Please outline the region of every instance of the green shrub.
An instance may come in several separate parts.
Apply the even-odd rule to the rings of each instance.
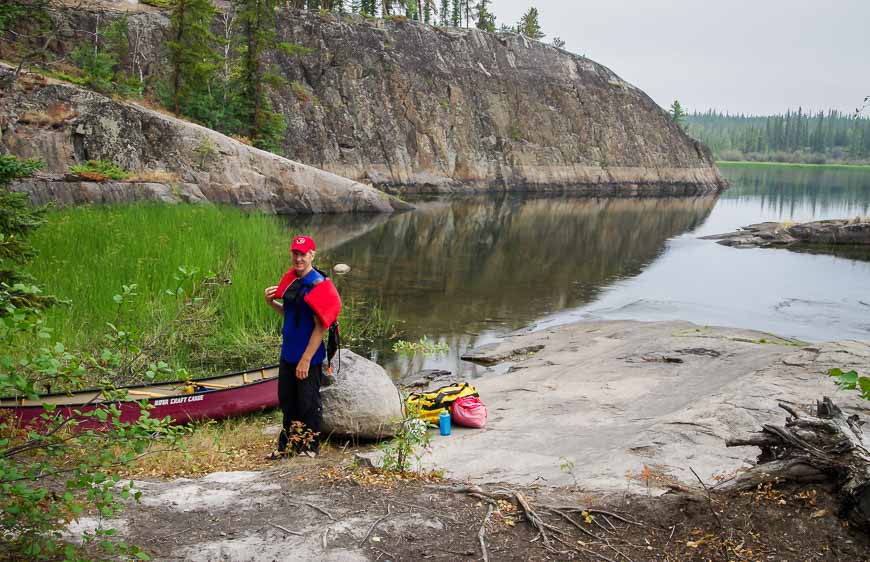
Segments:
[[[73,166],[70,168],[71,172],[83,178],[98,181],[105,181],[109,179],[119,181],[127,179],[131,174],[113,163],[102,160],[90,160],[83,164]]]
[[[840,388],[848,390],[857,390],[863,399],[870,400],[870,377],[862,376],[858,375],[857,371],[853,370],[845,372],[838,368],[833,368],[828,371],[828,375],[834,378],[836,383]]]
[[[409,411],[400,422],[397,430],[393,439],[380,446],[383,453],[381,468],[386,472],[403,473],[413,470],[412,459],[416,459],[418,464],[423,453],[429,447],[429,435],[426,422],[422,420],[413,412]]]
[[[121,500],[140,498],[131,481],[122,485],[116,468],[137,459],[155,439],[167,441],[171,447],[178,432],[168,421],[150,418],[144,403],[139,403],[140,415],[134,422],[121,422],[118,402],[128,399],[125,391],[115,389],[111,382],[119,371],[126,368],[138,347],[132,330],[120,321],[110,325],[103,349],[96,355],[70,353],[62,343],[52,341],[52,335],[45,325],[43,308],[47,303],[41,291],[24,269],[34,256],[27,236],[41,224],[41,211],[25,205],[18,193],[1,193],[0,198],[0,231],[3,265],[15,282],[0,282],[0,396],[38,402],[40,393],[77,387],[85,377],[101,380],[102,402],[93,410],[65,417],[51,404],[42,403],[44,411],[39,423],[26,428],[19,427],[14,416],[0,418],[0,536],[3,542],[3,558],[33,560],[80,559],[76,547],[63,543],[62,534],[68,523],[89,512],[111,519],[122,507]],[[114,529],[100,529],[83,537],[111,558],[151,558],[137,547],[112,539]],[[39,163],[0,156],[0,185],[33,172]],[[119,320],[128,301],[136,295],[134,285],[115,297]],[[88,421],[111,424],[100,430],[83,427]],[[151,372],[171,370],[166,364],[152,367]]]
[[[441,353],[445,353],[450,349],[447,344],[442,342],[438,343],[430,341],[425,335],[416,342],[411,342],[400,339],[393,344],[393,351],[400,354],[412,356],[419,352],[424,355],[432,355]]]

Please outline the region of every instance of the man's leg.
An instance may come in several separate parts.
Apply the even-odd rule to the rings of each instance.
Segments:
[[[322,421],[322,402],[320,394],[320,386],[322,374],[322,364],[311,365],[308,377],[303,380],[296,379],[297,387],[296,397],[298,406],[293,410],[297,420],[302,422],[307,430],[311,431],[314,435],[312,440],[308,447],[301,447],[302,450],[319,451],[321,425]]]
[[[279,403],[283,414],[282,425],[282,430],[279,435],[277,451],[283,452],[287,449],[290,433],[291,424],[295,416],[294,408],[296,401],[296,394],[295,376],[296,364],[287,363],[282,358],[279,363],[278,390]]]

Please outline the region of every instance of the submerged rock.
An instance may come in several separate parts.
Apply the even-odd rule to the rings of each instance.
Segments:
[[[347,349],[342,349],[333,361],[336,372],[331,377],[332,383],[321,390],[323,405],[323,434],[350,437],[361,439],[376,439],[393,436],[395,423],[402,418],[402,404],[399,391],[384,369],[375,363]]]

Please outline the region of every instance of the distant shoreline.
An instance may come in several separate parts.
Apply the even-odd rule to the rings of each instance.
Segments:
[[[716,165],[722,167],[778,167],[797,168],[820,169],[831,169],[870,170],[870,164],[818,164],[796,163],[774,162],[742,161],[715,161]]]

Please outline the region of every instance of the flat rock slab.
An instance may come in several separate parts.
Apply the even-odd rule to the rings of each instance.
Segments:
[[[449,477],[483,482],[542,483],[554,485],[578,484],[587,489],[624,489],[634,484],[626,476],[640,474],[645,465],[683,482],[695,482],[690,466],[707,482],[754,462],[757,448],[725,448],[726,438],[754,431],[763,423],[781,423],[785,413],[776,404],[781,401],[802,408],[827,394],[846,410],[870,413],[852,391],[840,391],[824,373],[832,366],[870,371],[870,344],[850,341],[810,346],[762,332],[696,325],[686,322],[595,321],[562,326],[545,331],[515,335],[470,355],[478,358],[520,358],[505,374],[473,380],[490,413],[484,430],[455,428],[449,437],[433,435],[432,450],[423,460],[427,466],[444,469]]]
[[[850,220],[840,219],[817,221],[798,224],[767,222],[750,225],[733,232],[702,237],[704,239],[714,240],[723,245],[743,248],[748,247],[788,246],[805,244],[828,245],[842,245],[865,246],[870,245],[870,218],[858,218]]]

